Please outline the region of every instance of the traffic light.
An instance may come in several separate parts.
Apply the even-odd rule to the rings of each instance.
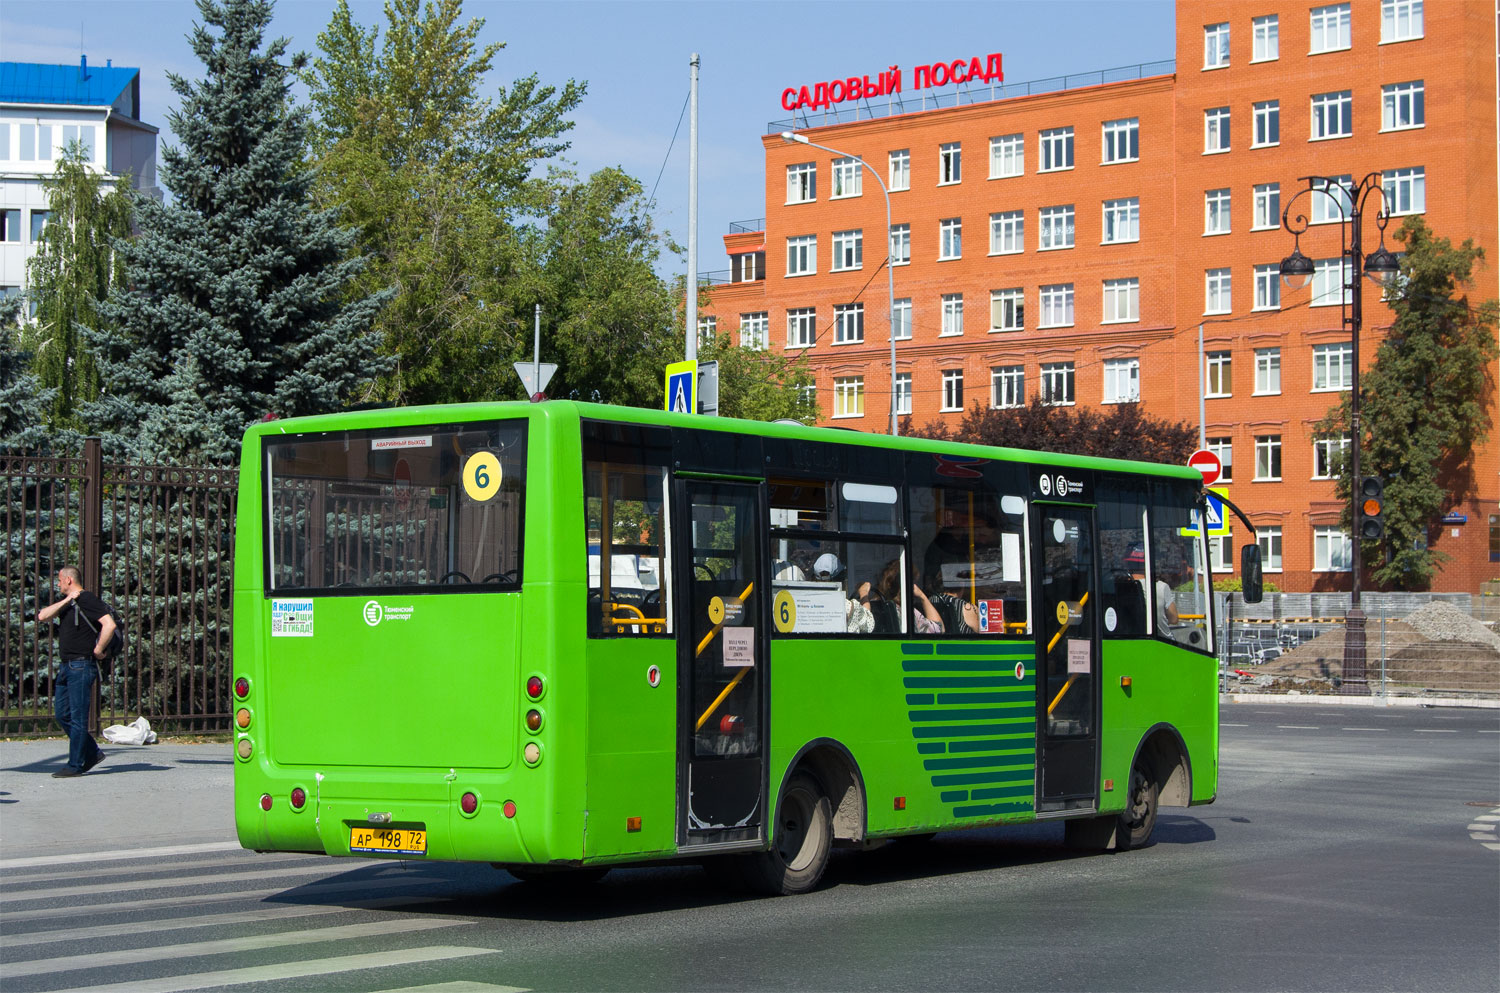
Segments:
[[[1360,540],[1375,541],[1384,537],[1383,510],[1383,484],[1380,478],[1375,476],[1366,476],[1359,482],[1356,522],[1356,533]]]

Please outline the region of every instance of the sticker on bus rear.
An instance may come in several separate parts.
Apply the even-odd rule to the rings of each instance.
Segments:
[[[272,599],[271,637],[312,637],[314,633],[314,614],[313,599]]]

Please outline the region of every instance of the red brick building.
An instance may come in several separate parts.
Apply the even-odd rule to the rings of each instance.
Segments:
[[[713,288],[702,319],[741,341],[805,355],[814,370],[823,422],[875,432],[888,431],[891,375],[885,256],[886,196],[855,160],[781,138],[782,129],[865,160],[888,184],[896,313],[898,410],[919,425],[960,416],[971,404],[1019,405],[1038,395],[1064,405],[1140,401],[1151,416],[1198,424],[1201,394],[1207,443],[1226,461],[1230,497],[1249,513],[1262,537],[1268,578],[1287,591],[1348,589],[1348,542],[1327,460],[1346,441],[1318,436],[1315,426],[1348,388],[1353,356],[1340,298],[1341,204],[1322,192],[1303,195],[1291,212],[1311,220],[1300,249],[1317,263],[1312,286],[1293,292],[1277,279],[1278,262],[1293,250],[1281,213],[1311,174],[1358,181],[1374,171],[1392,208],[1391,232],[1412,212],[1454,243],[1472,237],[1488,255],[1472,289],[1479,298],[1497,295],[1497,112],[1493,10],[1481,4],[1386,0],[1315,3],[1178,0],[1175,70],[1117,81],[1011,96],[1032,87],[977,88],[932,110],[905,92],[902,107],[773,122],[766,135],[766,217],[761,229],[726,234],[731,276]],[[1472,592],[1500,573],[1500,414],[1492,400],[1490,438],[1474,460],[1472,492],[1455,493],[1446,522],[1434,521],[1428,542],[1451,556],[1433,588]],[[1359,360],[1367,368],[1392,317],[1377,285],[1366,282]],[[1364,254],[1377,248],[1378,192],[1365,201]],[[1236,534],[1217,545],[1214,557],[1229,571]]]

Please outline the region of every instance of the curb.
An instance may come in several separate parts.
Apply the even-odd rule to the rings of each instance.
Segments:
[[[1307,704],[1326,705],[1379,707],[1418,707],[1429,708],[1440,707],[1482,709],[1500,709],[1500,700],[1450,697],[1397,697],[1300,694],[1220,693],[1220,703],[1250,703],[1303,705]]]

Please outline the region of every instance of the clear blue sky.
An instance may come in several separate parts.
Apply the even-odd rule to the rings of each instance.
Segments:
[[[780,2],[701,0],[697,2],[507,2],[468,0],[464,13],[486,20],[482,40],[506,42],[494,65],[497,84],[536,72],[544,81],[587,80],[589,92],[576,116],[569,159],[581,173],[616,164],[641,180],[649,192],[666,162],[657,193],[657,222],[685,246],[687,222],[688,126],[684,119],[674,147],[671,143],[689,88],[689,55],[700,53],[700,121],[699,270],[727,268],[722,239],[730,222],[764,216],[764,163],[760,140],[767,122],[791,116],[779,105],[783,88],[902,67],[906,91],[910,91],[914,66],[1002,52],[1007,84],[1173,58],[1175,6],[1168,0],[936,2],[871,0]],[[167,70],[194,79],[203,71],[184,38],[198,13],[190,0],[6,0],[0,7],[0,61],[76,64],[81,51],[92,63],[141,68],[143,117],[162,129],[162,143],[175,144],[165,116],[177,101],[164,78]],[[271,32],[289,39],[293,51],[313,52],[334,6],[329,0],[279,0]],[[360,24],[384,26],[383,3],[355,0],[351,5]],[[662,273],[682,272],[685,261],[663,260]]]

